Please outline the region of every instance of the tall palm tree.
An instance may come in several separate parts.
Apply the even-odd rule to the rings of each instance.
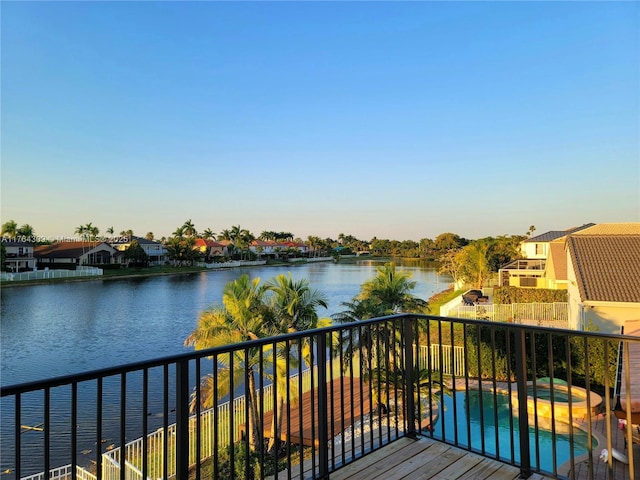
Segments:
[[[99,232],[99,228],[98,227],[93,225],[91,221],[85,225],[85,234],[89,235],[89,240],[94,239],[98,236]]]
[[[114,233],[114,228],[115,227],[111,226],[106,229],[106,233],[109,235],[113,235]]]
[[[34,230],[32,226],[28,224],[23,224],[17,231],[17,236],[22,237],[29,238],[34,236]]]
[[[244,258],[244,253],[250,242],[256,238],[249,231],[240,227],[240,225],[236,225],[231,228],[230,234],[230,238],[234,245],[236,249],[240,250],[241,254],[241,258]]]
[[[398,270],[394,263],[388,263],[383,266],[377,268],[377,276],[361,285],[360,299],[368,299],[379,305],[387,316],[389,315],[401,312],[415,313],[424,311],[427,306],[427,302],[411,294],[416,285],[416,281],[410,281],[411,273]]]
[[[184,237],[185,233],[184,226],[180,226],[182,227],[179,227],[171,234],[176,238],[182,239]]]
[[[195,236],[197,235],[197,231],[191,219],[188,219],[183,225],[182,227],[184,232],[184,235],[191,237],[191,236]]]
[[[361,320],[389,315],[401,312],[415,313],[425,311],[428,302],[412,295],[411,291],[415,288],[416,283],[410,280],[410,273],[398,271],[393,263],[389,263],[377,268],[377,276],[362,284],[360,293],[350,302],[341,303],[348,309],[333,316],[335,320],[345,323],[357,322]],[[347,333],[340,339],[340,348],[345,359],[345,367],[354,362],[358,362],[364,378],[371,378],[377,372],[393,369],[394,350],[386,350],[386,345],[400,343],[392,341],[393,334],[391,329],[383,324],[355,329]],[[374,371],[369,371],[370,364]]]
[[[9,238],[12,239],[16,237],[18,227],[16,222],[12,220],[10,220],[2,224],[1,236]]]
[[[260,278],[251,279],[245,274],[226,285],[223,291],[222,305],[215,306],[203,312],[199,317],[196,329],[185,340],[185,346],[193,346],[197,350],[212,348],[267,337],[270,333],[264,326],[272,323],[271,311],[264,302],[266,287],[259,285]],[[269,358],[265,353],[269,348],[254,347],[250,348],[246,357],[243,350],[217,359],[224,366],[218,377],[219,394],[229,394],[231,377],[236,380],[235,385],[239,385],[245,374],[248,379],[248,395],[246,399],[248,403],[249,417],[247,422],[250,448],[256,450],[262,442],[261,426],[259,420],[255,376],[260,361]],[[206,379],[203,383],[204,390],[213,383]],[[233,355],[234,370],[230,371],[230,356]],[[212,399],[212,395],[202,397]],[[205,403],[204,408],[212,406]]]
[[[154,239],[154,233],[152,232],[148,232],[145,237],[148,240],[153,241]]]
[[[204,239],[211,239],[215,238],[215,234],[210,228],[206,228],[201,234],[201,237]]]
[[[232,241],[232,237],[231,232],[229,229],[225,229],[218,235],[217,239],[220,240]]]
[[[306,279],[294,280],[290,272],[288,275],[280,274],[266,283],[266,288],[272,293],[271,304],[274,313],[273,324],[271,331],[272,335],[281,334],[327,326],[331,323],[329,318],[320,318],[318,314],[318,307],[328,308],[328,300],[325,294],[317,290],[311,289],[309,283]],[[285,392],[289,388],[288,381],[284,366],[282,364],[279,369],[279,383],[276,377],[277,417],[273,417],[272,433],[268,447],[269,452],[273,450],[282,428]],[[278,364],[282,363],[286,364],[286,359],[297,361],[303,360],[311,367],[311,346],[307,337],[301,343],[301,351],[296,352],[287,344],[279,345],[277,356],[281,360]],[[291,390],[286,395],[291,398]]]

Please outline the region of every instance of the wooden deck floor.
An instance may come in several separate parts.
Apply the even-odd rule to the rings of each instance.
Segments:
[[[330,480],[479,480],[514,480],[519,478],[520,472],[518,468],[459,449],[443,443],[426,438],[413,439],[403,438],[392,443],[330,475]],[[531,480],[539,480],[547,478],[535,474],[530,477]]]

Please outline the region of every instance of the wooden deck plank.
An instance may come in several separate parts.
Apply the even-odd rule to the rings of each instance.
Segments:
[[[470,453],[463,454],[454,462],[444,469],[431,476],[421,475],[417,477],[417,480],[448,480],[452,478],[454,474],[463,475],[471,470],[483,461],[483,457]]]
[[[385,475],[384,480],[399,480],[430,479],[465,455],[463,452],[445,445],[437,449],[435,444],[418,456],[415,456],[404,462],[389,475]]]
[[[502,465],[498,462],[483,457],[480,462],[474,466],[471,470],[467,470],[463,472],[452,472],[451,479],[464,480],[484,480],[493,478],[493,474],[499,470]]]
[[[363,415],[368,414],[371,410],[369,385],[364,382],[361,389],[360,378],[343,377],[334,380],[327,390],[328,400],[333,416],[326,419],[327,427],[331,433],[332,421],[337,433],[348,428]],[[318,413],[318,388],[313,390],[313,403],[311,391],[304,393],[299,401],[288,406],[284,405],[284,410],[281,439],[294,444],[302,444],[306,446],[318,445],[317,437],[319,420]],[[272,437],[273,410],[264,413],[263,424],[264,437]],[[348,399],[348,401],[340,402],[340,398]],[[302,428],[300,421],[302,408]],[[335,392],[331,399],[331,391]],[[350,403],[353,398],[353,405]]]
[[[369,480],[381,472],[385,472],[396,466],[404,460],[418,454],[423,450],[431,446],[425,443],[419,443],[415,440],[407,438],[403,438],[341,469],[331,476],[332,479],[347,479],[352,480],[365,479]]]

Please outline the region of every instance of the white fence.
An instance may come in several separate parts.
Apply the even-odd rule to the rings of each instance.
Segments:
[[[421,346],[419,353],[419,364],[422,369],[430,366],[431,371],[438,371],[446,375],[465,376],[464,347],[457,346],[434,344],[427,346]],[[428,357],[430,354],[430,360]]]
[[[41,270],[28,272],[12,273],[2,272],[0,275],[0,280],[5,281],[38,280],[60,278],[70,278],[92,276],[103,276],[103,269],[92,267],[81,266],[74,270]]]
[[[255,266],[266,265],[267,261],[265,260],[257,260],[255,261],[239,261],[217,262],[210,263],[200,262],[196,263],[196,266],[211,269],[217,269],[230,268],[251,266]]]
[[[460,305],[454,308],[450,308],[448,312],[449,317],[479,320],[485,320],[506,322],[555,328],[568,328],[568,303],[564,302],[559,302],[555,303],[542,303],[498,304],[482,304],[470,306],[466,306]]]

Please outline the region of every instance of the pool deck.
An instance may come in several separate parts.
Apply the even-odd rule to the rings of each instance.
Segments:
[[[586,479],[590,478],[589,470],[591,465],[593,467],[593,480],[627,480],[640,479],[640,445],[636,444],[633,445],[634,471],[631,473],[629,466],[614,460],[612,463],[612,475],[609,477],[608,465],[599,458],[602,450],[607,448],[607,420],[606,415],[601,414],[592,419],[592,433],[597,438],[599,445],[593,450],[593,454],[591,459],[585,456],[577,460],[576,467],[575,478],[580,479]],[[610,418],[611,424],[612,448],[626,455],[628,454],[625,444],[624,431],[618,428],[618,419],[611,413]],[[587,419],[577,422],[583,429],[587,429]],[[564,475],[570,475],[566,470],[558,472]]]

